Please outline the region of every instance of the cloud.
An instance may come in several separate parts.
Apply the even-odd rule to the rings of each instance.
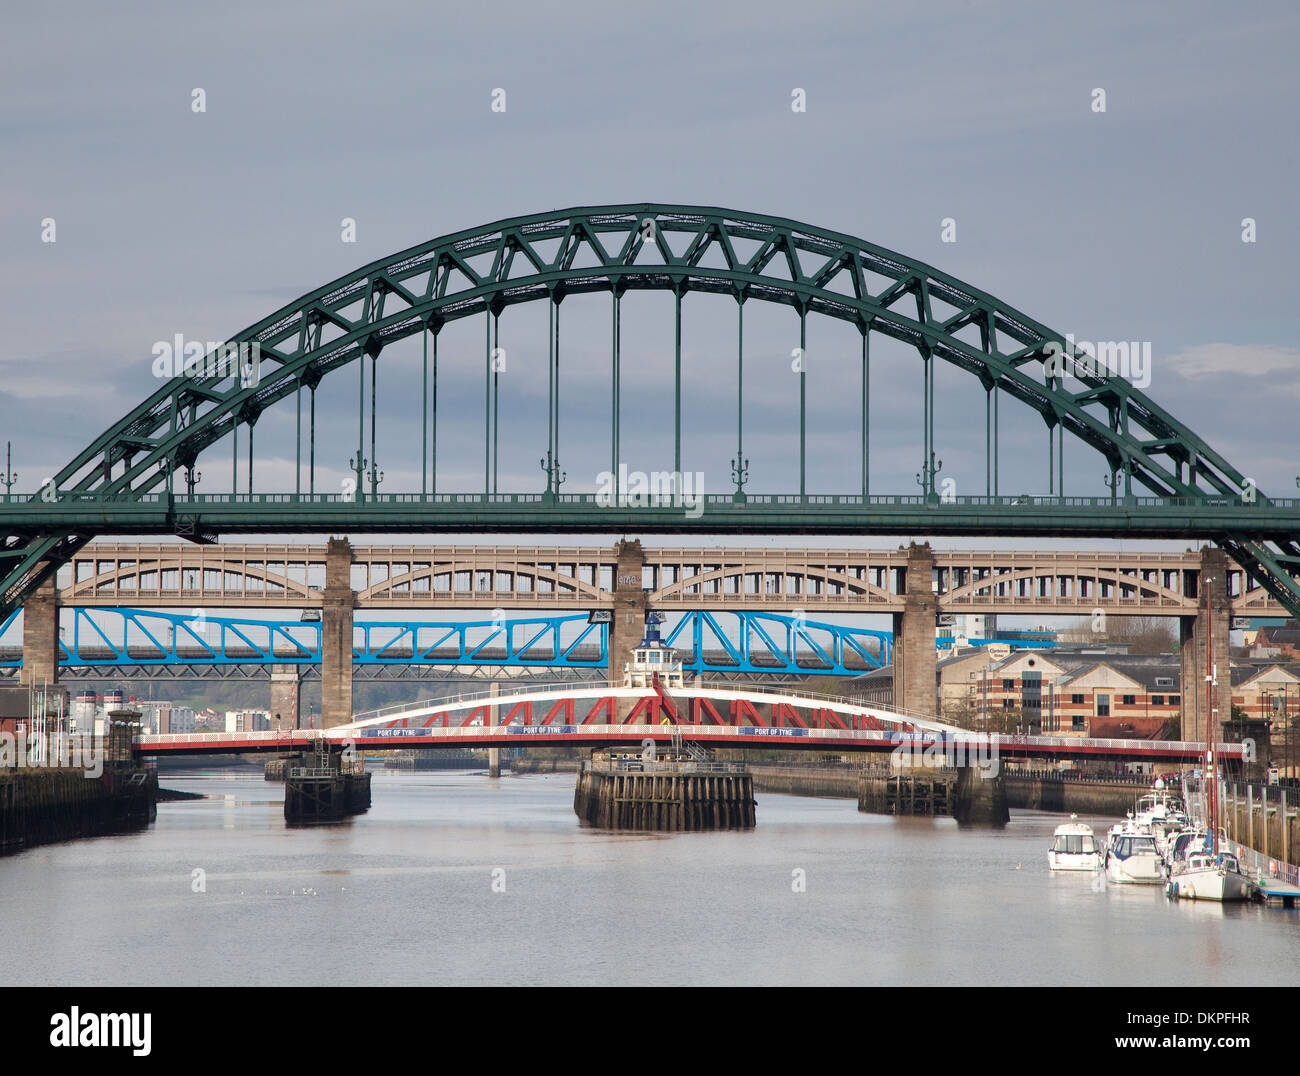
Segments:
[[[1191,347],[1165,358],[1164,363],[1185,377],[1193,379],[1223,375],[1262,377],[1281,373],[1300,378],[1300,349],[1273,345],[1243,345],[1216,343]]]

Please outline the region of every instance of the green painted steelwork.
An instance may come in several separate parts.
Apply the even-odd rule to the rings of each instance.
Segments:
[[[1054,351],[1083,357],[1062,336],[984,292],[917,261],[847,235],[778,218],[720,209],[646,203],[568,210],[505,220],[430,241],[368,265],[293,302],[234,337],[231,343],[260,349],[260,375],[249,379],[214,352],[196,376],[177,376],[94,441],[55,477],[56,499],[14,498],[0,502],[4,536],[0,616],[13,608],[71,551],[97,533],[179,533],[198,538],[221,532],[356,530],[514,530],[710,532],[1179,535],[1213,538],[1287,606],[1300,614],[1300,586],[1290,573],[1300,569],[1300,511],[1295,502],[1270,500],[1196,435],[1121,377],[1075,369],[1073,390],[1048,367]],[[790,305],[799,315],[802,350],[809,312],[849,321],[863,334],[863,409],[867,403],[867,334],[876,331],[917,348],[923,362],[925,421],[922,497],[817,496],[806,493],[806,355],[800,354],[800,493],[797,497],[708,498],[699,518],[660,508],[598,508],[593,499],[559,494],[559,307],[567,295],[601,291],[613,293],[613,409],[611,431],[617,473],[619,372],[619,300],[631,289],[672,290],[679,306],[685,292],[705,292]],[[507,305],[548,300],[554,322],[550,435],[542,494],[494,494],[495,386],[487,380],[484,495],[436,494],[436,334],[451,320],[483,314],[490,325]],[[372,385],[372,459],[364,459],[364,364],[360,370],[356,499],[314,495],[314,389],[323,377],[420,331],[435,336],[431,494],[377,494]],[[169,478],[178,466],[192,473],[200,452],[236,431],[305,383],[313,392],[311,494],[175,497]],[[997,400],[1004,393],[1037,410],[1062,444],[1065,432],[1100,452],[1125,493],[1111,498],[997,498]],[[991,496],[944,503],[934,489],[933,399],[935,358],[976,376],[988,393]],[[677,326],[675,458],[681,453],[680,318]],[[371,465],[371,496],[363,497],[363,467]],[[1133,497],[1135,485],[1154,497]]]

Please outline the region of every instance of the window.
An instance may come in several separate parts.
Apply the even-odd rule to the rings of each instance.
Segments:
[[[1173,687],[1173,679],[1169,677],[1157,677],[1154,684],[1158,687]]]
[[[1075,731],[1085,731],[1085,717],[1077,715],[1072,718],[1072,729]]]
[[[1003,709],[1008,711],[1013,709],[1013,700],[1009,699],[1003,699]]]
[[[1135,705],[1135,695],[1131,694],[1126,694],[1122,696],[1122,704],[1126,706],[1131,706]]]
[[[1095,696],[1096,702],[1096,715],[1099,717],[1110,717],[1110,698],[1108,694],[1098,694]]]
[[[1168,704],[1172,706],[1176,706],[1180,705],[1180,695],[1169,695],[1168,698]]]
[[[1085,700],[1083,693],[1075,693],[1071,695],[1071,705],[1083,705]]]
[[[1151,704],[1154,706],[1163,706],[1165,703],[1165,697],[1162,695],[1151,695]]]
[[[1015,688],[1015,679],[1003,679],[1002,684],[1002,691],[1013,691]]]

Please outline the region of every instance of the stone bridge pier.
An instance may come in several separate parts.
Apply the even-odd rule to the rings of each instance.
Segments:
[[[54,686],[58,679],[59,597],[52,575],[23,604],[23,662],[20,678],[21,684],[38,688],[46,684]]]
[[[300,727],[300,695],[302,676],[301,667],[296,665],[274,665],[271,672],[270,711],[273,730],[280,731],[296,729]]]
[[[609,680],[617,682],[622,680],[625,665],[632,660],[634,650],[644,636],[647,601],[643,585],[644,552],[640,540],[629,541],[623,540],[616,547],[617,563],[613,594],[615,607],[609,632],[608,655]]]
[[[932,584],[935,562],[931,545],[912,543],[908,549],[907,564],[899,587],[904,597],[904,610],[893,615],[893,701],[895,706],[906,712],[934,715],[937,707],[937,676],[936,631],[938,603]]]
[[[1227,557],[1223,550],[1208,546],[1201,551],[1201,566],[1199,572],[1186,571],[1183,583],[1189,597],[1198,598],[1197,615],[1179,617],[1181,658],[1181,739],[1189,741],[1206,741],[1211,716],[1217,724],[1217,732],[1222,742],[1222,725],[1231,719],[1231,689],[1229,651],[1229,634],[1231,623]],[[1211,664],[1217,667],[1217,685],[1214,690],[1213,708],[1218,714],[1207,715],[1207,632],[1213,649]],[[1206,610],[1205,597],[1207,585],[1210,593],[1209,611]]]
[[[322,728],[332,728],[352,721],[353,627],[356,595],[351,586],[352,548],[347,538],[331,538],[328,543],[326,562],[326,580],[322,605]]]

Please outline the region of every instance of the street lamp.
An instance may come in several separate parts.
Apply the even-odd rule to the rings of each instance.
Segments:
[[[547,477],[547,494],[551,496],[558,495],[560,485],[567,480],[567,472],[562,471],[557,460],[552,460],[551,453],[548,449],[547,457],[539,460],[539,465]]]
[[[749,472],[749,460],[739,455],[731,460],[731,475],[736,487],[733,496],[733,500],[742,502],[745,498],[743,487],[748,478]]]
[[[353,470],[356,474],[356,487],[355,491],[357,499],[361,500],[363,496],[363,484],[365,471],[370,462],[363,457],[359,447],[355,457],[349,459],[349,469]]]
[[[18,476],[10,469],[11,457],[11,442],[6,441],[6,466],[4,474],[0,476],[0,483],[3,483],[6,489],[5,500],[9,499],[12,485],[16,482]]]
[[[1116,499],[1119,480],[1118,471],[1113,471],[1108,475],[1104,475],[1102,480],[1111,491],[1111,497],[1113,503]]]
[[[940,460],[936,461],[934,452],[931,451],[928,464],[923,463],[922,470],[915,475],[915,481],[923,490],[928,501],[934,494],[934,478],[942,469],[944,463]]]

